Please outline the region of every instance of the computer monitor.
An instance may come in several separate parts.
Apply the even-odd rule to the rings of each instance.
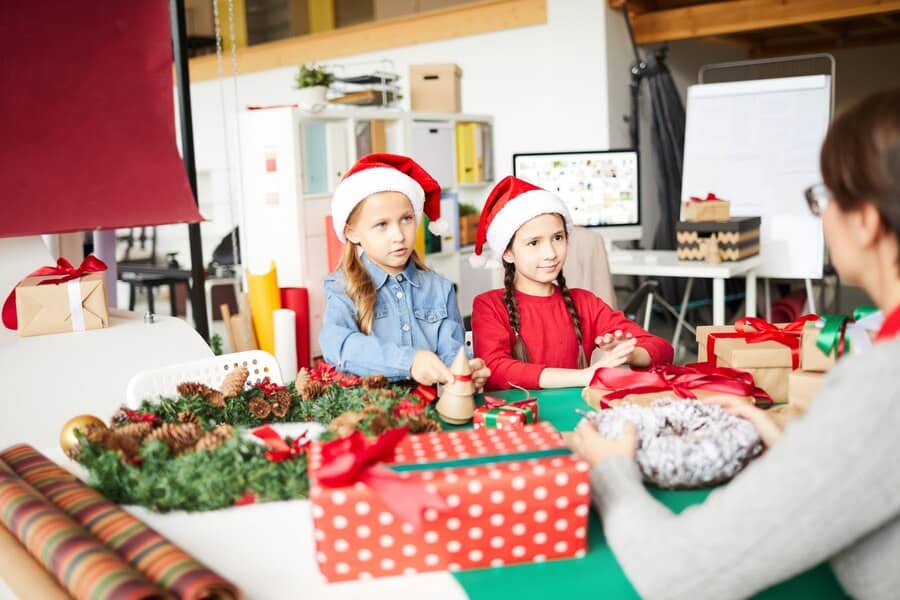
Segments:
[[[638,151],[630,149],[601,151],[521,153],[513,155],[513,172],[515,176],[556,194],[565,202],[576,226],[604,228],[600,232],[607,241],[640,239],[642,234],[640,216]]]

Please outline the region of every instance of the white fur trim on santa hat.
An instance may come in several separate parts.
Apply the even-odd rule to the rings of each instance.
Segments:
[[[428,228],[431,233],[437,236],[442,236],[447,235],[450,231],[450,226],[446,219],[441,218],[434,221],[429,222]]]
[[[495,257],[500,260],[503,253],[516,232],[521,226],[530,220],[542,214],[557,213],[563,216],[567,231],[571,231],[572,223],[571,216],[562,200],[554,194],[544,190],[532,190],[521,194],[508,201],[505,205],[492,219],[487,232],[486,237]]]
[[[375,193],[391,191],[403,193],[410,201],[414,210],[417,223],[421,218],[424,202],[424,191],[420,184],[414,179],[396,169],[387,167],[373,167],[356,172],[342,180],[335,191],[331,202],[333,226],[339,240],[345,243],[344,229],[348,218],[353,210],[362,200]]]

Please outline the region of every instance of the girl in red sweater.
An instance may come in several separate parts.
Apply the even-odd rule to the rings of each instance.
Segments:
[[[491,371],[485,389],[504,389],[514,385],[533,389],[588,385],[596,368],[629,365],[641,367],[672,361],[674,349],[668,342],[647,332],[587,290],[568,288],[562,272],[566,257],[568,232],[572,225],[568,211],[561,199],[549,192],[513,177],[505,177],[490,193],[480,219],[474,255],[481,257],[485,241],[502,261],[505,272],[505,288],[484,293],[474,299],[472,322],[475,355],[482,357]],[[600,351],[592,364],[587,361],[596,349]]]

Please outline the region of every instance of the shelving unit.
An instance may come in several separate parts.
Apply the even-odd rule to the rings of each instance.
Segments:
[[[241,119],[243,195],[243,220],[241,230],[241,245],[244,264],[254,272],[265,272],[273,260],[277,266],[279,287],[305,287],[309,289],[311,350],[314,356],[320,353],[318,338],[325,306],[322,281],[328,272],[326,226],[332,192],[348,169],[366,151],[383,151],[411,156],[439,181],[448,195],[456,195],[458,200],[481,204],[493,180],[493,174],[484,168],[493,163],[492,116],[456,113],[413,112],[379,108],[328,107],[315,113],[292,106],[246,110]],[[496,285],[496,271],[471,269],[466,259],[472,247],[459,249],[455,246],[425,257],[430,267],[457,284],[461,311],[469,315],[473,296]],[[480,182],[459,184],[456,131],[460,123],[480,124],[482,161]]]

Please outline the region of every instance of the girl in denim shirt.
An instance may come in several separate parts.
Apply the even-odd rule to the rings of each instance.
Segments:
[[[382,374],[393,380],[413,379],[425,385],[450,382],[452,377],[448,367],[464,343],[463,325],[452,283],[429,270],[414,249],[417,224],[423,210],[432,220],[430,227],[436,234],[447,225],[440,222],[440,185],[411,158],[383,153],[369,155],[359,160],[339,184],[332,199],[332,216],[334,229],[339,239],[346,242],[338,269],[324,280],[326,307],[319,339],[324,358],[340,370],[360,376]],[[480,388],[490,373],[481,359],[470,360],[476,386]]]

